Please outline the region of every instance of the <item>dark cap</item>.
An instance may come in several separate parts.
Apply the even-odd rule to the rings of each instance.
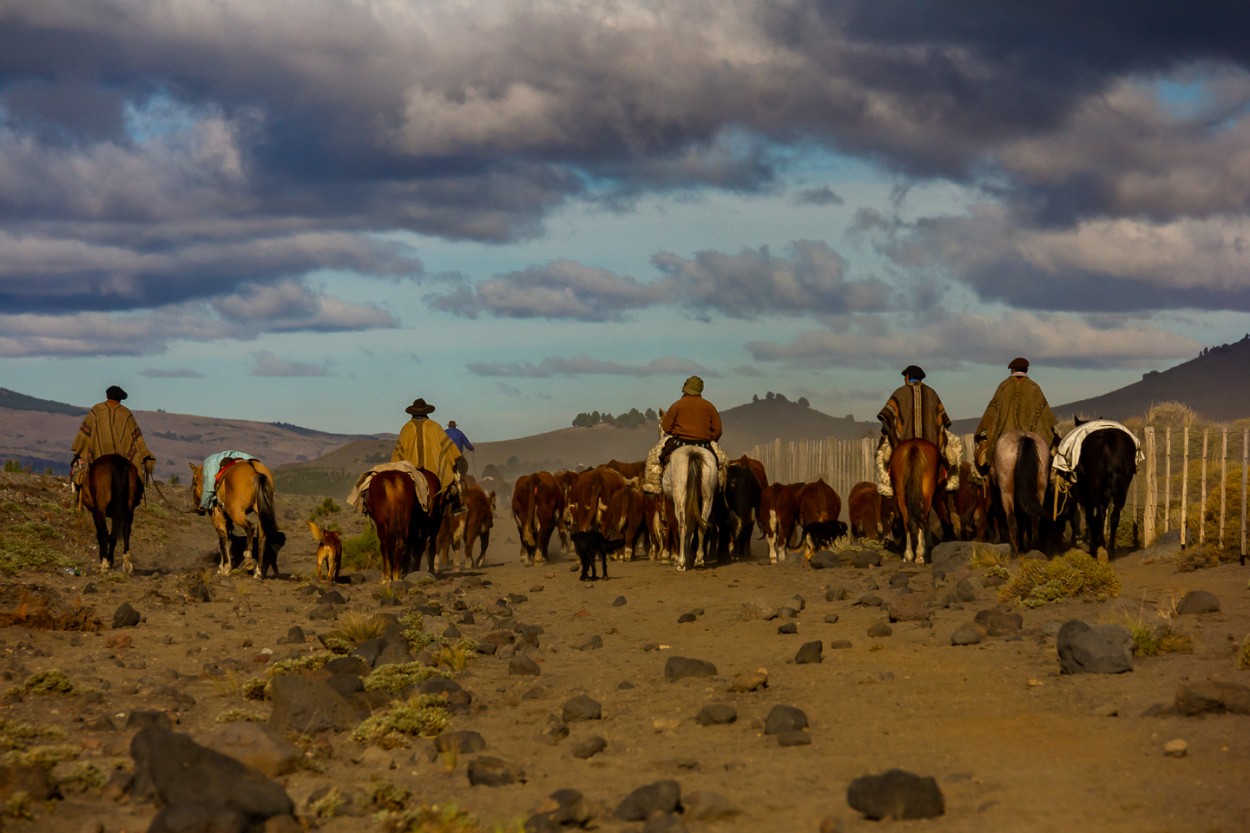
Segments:
[[[1027,373],[1029,368],[1029,362],[1026,358],[1020,357],[1016,357],[1008,365],[1008,370],[1015,372],[1023,372]]]
[[[926,374],[921,368],[915,365],[910,365],[901,372],[903,376],[909,379],[923,380]]]
[[[406,413],[415,416],[425,416],[435,411],[435,406],[428,404],[422,397],[414,400],[412,404],[405,409]]]
[[[110,400],[121,401],[126,399],[128,395],[120,386],[112,385],[107,388],[106,393],[106,398]]]

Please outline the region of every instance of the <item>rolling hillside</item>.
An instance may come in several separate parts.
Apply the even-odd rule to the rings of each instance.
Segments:
[[[281,490],[318,495],[345,496],[359,472],[390,456],[394,434],[364,436],[327,433],[283,423],[266,423],[151,411],[136,411],[150,447],[160,460],[159,477],[185,476],[188,464],[227,447],[260,454],[276,471]],[[1118,419],[1144,415],[1153,404],[1169,401],[1184,402],[1209,421],[1232,421],[1250,414],[1250,335],[1237,342],[1204,350],[1200,356],[1167,370],[1147,372],[1140,381],[1096,398],[1051,406],[1062,419],[1074,413]],[[561,429],[521,438],[480,444],[470,457],[471,471],[480,477],[493,472],[507,480],[524,471],[578,467],[613,459],[640,460],[657,437],[655,422],[629,430],[605,425]],[[86,408],[40,399],[0,388],[0,459],[16,460],[39,471],[68,472],[69,445]],[[732,456],[775,439],[853,438],[877,433],[877,423],[834,417],[777,396],[723,409],[724,449]],[[978,414],[954,421],[957,432],[966,433],[974,429]]]

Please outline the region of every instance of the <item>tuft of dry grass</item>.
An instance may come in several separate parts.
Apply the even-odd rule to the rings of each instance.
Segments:
[[[448,678],[450,674],[437,668],[426,665],[420,662],[397,664],[384,664],[374,669],[364,680],[364,690],[380,690],[395,693],[401,692],[425,680],[436,677]]]
[[[1049,561],[1026,559],[1019,562],[1018,571],[1000,590],[999,601],[1003,603],[1014,603],[1029,608],[1064,599],[1082,597],[1102,601],[1119,595],[1121,588],[1119,579],[1111,565],[1099,562],[1080,550],[1073,550]]]
[[[1250,670],[1250,635],[1248,635],[1241,643],[1235,657],[1235,667],[1239,670]]]
[[[376,817],[381,823],[384,833],[523,833],[526,828],[523,820],[493,824],[488,827],[478,822],[474,816],[452,804],[442,805],[424,805],[400,811],[382,811]]]
[[[352,736],[358,743],[386,748],[396,748],[406,746],[411,737],[431,737],[443,731],[449,723],[445,700],[437,695],[419,695],[397,704],[387,711],[369,717],[354,730]]]

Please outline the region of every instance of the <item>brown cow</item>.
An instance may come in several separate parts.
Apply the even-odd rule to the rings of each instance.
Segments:
[[[570,535],[571,529],[571,521],[569,517],[569,509],[572,489],[581,472],[563,469],[553,473],[561,494],[563,502],[557,525],[557,530],[561,544],[561,553],[565,555],[569,554],[571,543]]]
[[[563,514],[564,502],[559,486],[551,472],[537,472],[519,476],[513,488],[512,511],[521,541],[521,561],[527,565],[533,565],[536,558],[539,563],[546,561],[549,542]]]
[[[633,462],[624,462],[613,459],[602,465],[613,470],[622,475],[626,482],[634,481],[641,488],[645,467],[645,460]]]
[[[445,514],[437,536],[438,562],[444,569],[450,566],[452,550],[457,553],[456,570],[464,571],[466,565],[476,568],[483,566],[493,520],[495,501],[495,492],[487,494],[479,485],[467,485],[463,491],[464,512]],[[474,543],[481,541],[480,553],[475,557],[473,553]]]
[[[824,482],[823,478],[804,485],[797,495],[798,509],[798,519],[803,529],[804,551],[805,558],[809,560],[817,549],[827,546],[847,532],[846,524],[838,520],[841,509],[841,501],[833,488]]]
[[[852,488],[848,501],[848,510],[850,522],[850,534],[853,539],[866,538],[887,543],[895,541],[894,526],[897,516],[897,511],[894,500],[880,496],[875,482],[863,481],[858,483]]]
[[[987,541],[990,500],[988,484],[983,479],[978,482],[973,481],[973,472],[971,463],[964,461],[960,466],[960,484],[953,496],[954,511],[950,519],[955,533],[961,540]]]
[[[804,484],[800,483],[788,484],[772,483],[762,492],[760,501],[759,522],[762,536],[768,543],[770,564],[776,564],[779,560],[784,561],[789,549],[798,514],[798,494]]]
[[[769,485],[764,466],[760,461],[743,454],[743,455],[730,463],[747,467],[755,477],[759,485],[761,493]]]
[[[603,518],[611,497],[619,490],[625,488],[625,480],[618,472],[603,465],[579,473],[576,481],[570,490],[565,512],[571,532],[602,531]]]
[[[614,560],[631,561],[641,539],[646,541],[648,531],[644,495],[639,487],[627,486],[616,491],[609,500],[606,512],[603,517],[602,530],[607,538],[613,542],[623,539],[623,546],[615,551],[613,555]]]
[[[675,516],[671,498],[662,494],[644,493],[644,509],[650,560],[658,560],[664,563],[670,562],[675,549],[676,539],[675,525],[670,525],[668,521]]]

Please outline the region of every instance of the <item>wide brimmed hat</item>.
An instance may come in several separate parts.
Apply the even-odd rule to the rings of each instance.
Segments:
[[[910,365],[901,372],[903,376],[909,379],[923,380],[926,374],[921,368],[915,365]]]
[[[435,411],[435,406],[426,402],[422,397],[414,400],[412,404],[405,409],[406,413],[415,416],[425,416]]]
[[[119,401],[125,400],[128,396],[127,392],[117,385],[112,385],[107,388],[106,393],[106,398],[110,400]]]
[[[698,376],[689,376],[683,385],[682,390],[683,394],[697,395],[701,394],[704,388],[704,381]]]
[[[1008,365],[1008,370],[1015,372],[1027,372],[1029,369],[1029,361],[1023,357],[1016,357]]]

